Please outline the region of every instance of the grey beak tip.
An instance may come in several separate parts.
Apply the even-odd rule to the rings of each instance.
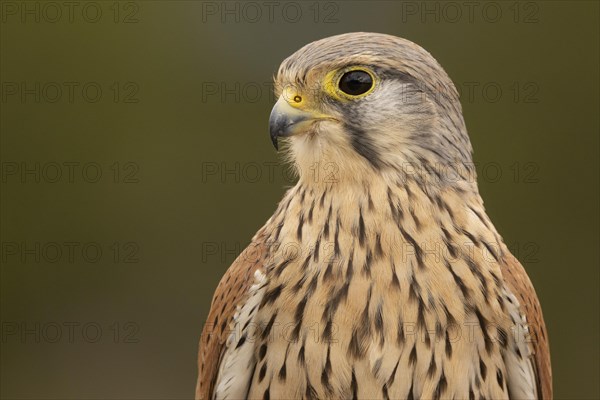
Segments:
[[[276,150],[278,150],[278,137],[286,137],[293,136],[299,123],[309,119],[309,115],[305,112],[297,110],[292,107],[282,98],[280,98],[272,109],[269,120],[269,128],[271,140]]]
[[[280,133],[280,130],[278,126],[272,118],[270,121],[269,128],[270,136],[272,143],[276,150],[278,150],[278,137]]]
[[[277,135],[275,135],[271,134],[271,140],[274,147],[278,152],[278,139]]]

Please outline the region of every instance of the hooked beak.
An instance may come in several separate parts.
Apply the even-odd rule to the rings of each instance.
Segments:
[[[324,118],[314,113],[296,108],[290,105],[282,94],[271,111],[269,123],[270,136],[275,149],[278,150],[278,137],[289,137],[306,132],[308,127],[316,120]]]

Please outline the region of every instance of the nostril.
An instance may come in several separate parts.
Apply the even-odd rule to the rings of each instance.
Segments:
[[[297,95],[293,98],[294,102],[299,103],[302,101],[302,97],[298,95]]]

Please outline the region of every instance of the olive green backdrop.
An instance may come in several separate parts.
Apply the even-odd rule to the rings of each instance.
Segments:
[[[599,119],[599,7],[596,1],[494,2],[418,2],[412,1],[290,2],[109,1],[59,2],[1,1],[1,179],[1,396],[7,399],[178,399],[191,398],[195,385],[197,342],[213,291],[226,268],[273,211],[286,186],[294,184],[268,139],[267,122],[273,100],[269,81],[282,60],[305,43],[334,34],[358,30],[383,32],[405,37],[425,47],[438,59],[461,90],[464,112],[478,164],[480,188],[492,220],[529,273],[540,296],[551,340],[556,398],[598,398],[599,356],[598,157]]]

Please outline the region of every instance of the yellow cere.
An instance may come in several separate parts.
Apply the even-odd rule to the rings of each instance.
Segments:
[[[306,103],[303,97],[299,92],[298,88],[292,85],[289,85],[284,88],[282,92],[283,97],[287,102],[290,106],[297,108],[305,107]]]

